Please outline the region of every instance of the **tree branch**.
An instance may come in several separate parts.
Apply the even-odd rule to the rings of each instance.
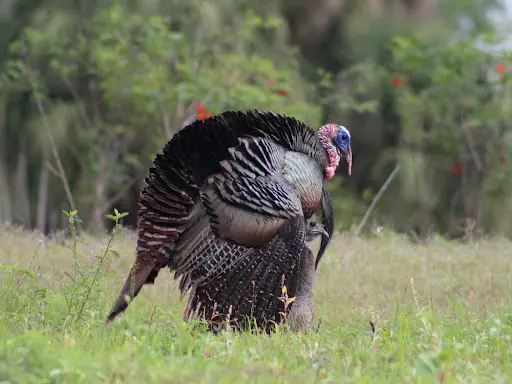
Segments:
[[[55,159],[57,167],[59,177],[63,185],[67,198],[72,210],[76,210],[76,205],[73,197],[71,191],[66,175],[65,171],[63,166],[56,146],[51,131],[44,109],[40,100],[36,93],[36,89],[33,83],[34,98],[39,112],[40,112],[48,139],[50,143],[52,154]]]
[[[106,201],[103,205],[103,211],[105,211],[114,204],[121,199],[136,182],[138,178],[135,177],[125,184],[123,186],[115,195]]]
[[[378,201],[379,201],[381,197],[389,185],[396,175],[400,167],[398,164],[389,176],[377,194],[368,208],[356,232],[356,235],[359,235],[366,222]]]

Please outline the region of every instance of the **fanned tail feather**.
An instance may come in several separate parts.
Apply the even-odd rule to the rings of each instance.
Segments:
[[[147,185],[141,193],[139,202],[138,221],[139,228],[136,254],[136,260],[112,309],[106,320],[107,325],[128,308],[129,301],[135,299],[144,284],[153,284],[161,268],[166,267],[170,260],[170,256],[180,235],[185,229],[190,219],[190,214],[194,206],[192,199],[188,193],[194,192],[187,182],[186,175],[182,172],[173,170],[168,166],[162,156],[158,156],[155,162],[157,168],[152,168],[146,180]]]

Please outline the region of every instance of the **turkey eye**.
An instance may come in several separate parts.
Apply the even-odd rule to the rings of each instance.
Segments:
[[[347,140],[348,138],[349,137],[345,134],[342,135],[342,140]]]
[[[316,225],[316,223],[314,222],[310,222],[309,225],[311,227],[315,227]]]

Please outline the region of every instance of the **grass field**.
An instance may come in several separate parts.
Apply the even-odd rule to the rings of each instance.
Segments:
[[[489,383],[512,382],[512,300],[512,243],[504,240],[483,241],[465,245],[434,239],[427,245],[412,244],[400,236],[384,232],[369,241],[346,234],[336,235],[318,271],[315,293],[316,307],[315,323],[323,319],[318,331],[297,335],[282,330],[272,336],[226,333],[216,336],[204,332],[197,325],[183,323],[181,317],[185,304],[178,299],[177,284],[166,270],[161,272],[156,284],[145,288],[125,313],[106,330],[103,325],[105,317],[121,287],[133,260],[135,241],[134,233],[124,232],[117,234],[110,246],[113,252],[104,253],[109,239],[85,237],[73,251],[73,241],[42,240],[37,234],[4,227],[0,231],[0,383],[273,383],[354,382],[427,383],[434,382]],[[372,334],[370,323],[384,311],[388,311],[376,323],[376,332]]]

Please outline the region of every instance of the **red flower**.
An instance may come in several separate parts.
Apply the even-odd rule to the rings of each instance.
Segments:
[[[503,145],[500,144],[499,143],[496,147],[499,152],[501,152],[503,149]]]
[[[501,164],[505,164],[506,160],[506,157],[503,155],[502,154],[499,158],[499,160]]]
[[[196,108],[197,114],[198,119],[201,120],[205,118],[205,116],[206,108],[204,104],[199,103]]]
[[[496,67],[496,72],[500,74],[506,73],[505,72],[506,68],[505,67],[503,64],[497,64]]]
[[[288,96],[288,91],[283,89],[277,89],[279,90],[274,91],[278,94],[282,96]]]
[[[403,84],[403,79],[400,77],[391,77],[389,80],[390,85],[393,87],[398,87]]]
[[[207,113],[206,114],[206,109],[205,105],[201,104],[198,104],[197,109],[197,116],[198,120],[201,120],[213,117],[213,114]]]
[[[459,163],[454,163],[451,168],[450,171],[450,173],[454,175],[459,174],[462,170],[462,165]]]

